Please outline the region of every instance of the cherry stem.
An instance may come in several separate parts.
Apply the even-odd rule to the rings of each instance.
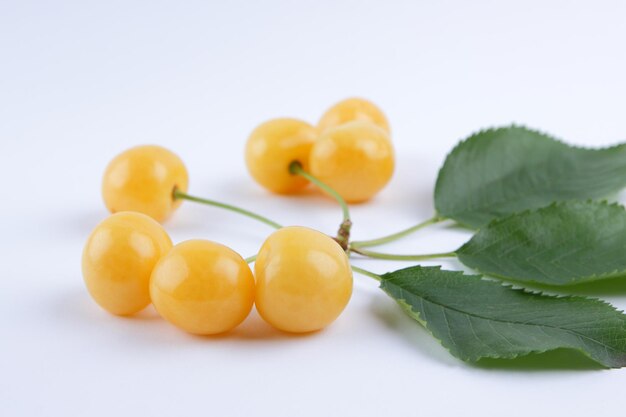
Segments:
[[[265,224],[273,228],[278,229],[282,228],[281,225],[265,217],[242,208],[213,200],[198,197],[190,195],[176,188],[175,187],[172,193],[174,200],[181,199],[221,208],[252,218]]]
[[[309,181],[314,184],[321,189],[326,192],[338,202],[342,209],[343,213],[343,221],[350,220],[349,208],[348,205],[338,192],[331,187],[303,169],[301,163],[297,161],[294,161],[290,164],[289,169],[290,173],[301,176]]]
[[[434,259],[439,258],[454,257],[458,256],[453,252],[444,253],[426,254],[413,255],[395,254],[382,253],[351,247],[350,251],[366,257],[372,258],[389,260],[410,261],[418,261]]]
[[[353,271],[359,273],[359,274],[367,276],[376,280],[380,282],[382,280],[381,276],[370,271],[351,265]]]
[[[431,218],[427,220],[416,225],[406,229],[392,234],[371,240],[355,241],[351,243],[351,248],[359,248],[383,245],[384,244],[394,241],[409,235],[421,229],[426,227],[446,220],[446,218],[438,215],[436,215]]]
[[[248,257],[244,259],[247,264],[248,262],[248,264],[256,261],[257,255],[253,255],[253,256]]]
[[[294,175],[298,175],[306,179],[328,194],[338,202],[342,210],[343,216],[343,220],[339,228],[337,235],[335,239],[346,252],[349,248],[349,242],[352,223],[350,218],[349,207],[347,203],[339,193],[331,187],[313,175],[305,171],[299,161],[293,161],[289,167],[289,172]]]

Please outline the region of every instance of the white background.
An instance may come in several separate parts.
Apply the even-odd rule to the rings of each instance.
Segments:
[[[116,318],[100,310],[86,293],[80,273],[80,251],[89,231],[106,216],[99,192],[102,169],[115,154],[135,144],[157,143],[175,150],[189,166],[192,193],[251,207],[285,224],[308,225],[329,233],[335,230],[341,214],[333,202],[315,194],[292,198],[271,196],[249,179],[243,161],[243,145],[254,125],[276,116],[300,117],[314,122],[331,103],[352,95],[366,96],[380,105],[391,119],[398,166],[392,183],[371,203],[353,207],[354,238],[371,238],[409,226],[433,215],[432,190],[437,170],[451,146],[479,128],[516,122],[547,131],[571,143],[591,146],[611,144],[626,139],[625,101],[626,91],[626,8],[621,1],[442,1],[140,2],[118,1],[34,2],[1,0],[0,5],[0,171],[1,177],[0,416],[214,415],[218,416],[521,415],[621,415],[626,370],[600,370],[577,356],[554,354],[511,362],[470,365],[453,358],[426,331],[410,319],[367,278],[355,276],[355,293],[345,313],[326,331],[303,337],[286,336],[269,328],[254,314],[232,334],[213,338],[190,337],[165,323],[150,308],[135,318]],[[246,256],[253,255],[269,232],[268,227],[230,213],[185,203],[166,226],[175,241],[201,237],[225,243]],[[469,237],[466,231],[443,225],[383,248],[390,252],[420,253],[454,249]],[[626,308],[626,285],[609,285],[585,292],[605,298],[620,308]],[[355,260],[356,264],[381,273],[407,265],[401,263]],[[461,268],[457,261],[444,261],[445,268]]]

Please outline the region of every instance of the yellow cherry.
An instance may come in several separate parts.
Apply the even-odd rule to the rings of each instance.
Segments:
[[[355,121],[327,130],[316,142],[311,152],[309,161],[311,173],[337,191],[347,202],[356,203],[368,200],[381,190],[391,179],[394,169],[394,157],[393,146],[385,131],[368,122]]]
[[[367,100],[360,98],[349,98],[334,105],[325,112],[318,123],[318,128],[321,133],[328,129],[336,127],[352,121],[367,121],[372,123],[383,129],[388,134],[390,134],[390,127],[387,119],[383,112],[374,104]]]
[[[150,303],[149,284],[151,273],[158,260],[172,247],[172,242],[162,226],[150,217],[136,212],[120,212],[110,216],[102,222],[93,230],[86,243],[82,257],[82,272],[88,290],[93,298],[102,308],[116,315],[130,315],[143,309]]]
[[[256,289],[256,307],[263,319],[276,328],[288,332],[302,333],[319,330],[331,324],[345,308],[351,296],[353,283],[352,272],[347,256],[340,246],[331,238],[320,232],[304,227],[293,226],[280,229],[269,236],[260,249],[255,263]]]
[[[107,167],[102,181],[102,193],[105,204],[109,211],[113,213],[120,211],[137,211],[148,215],[161,223],[180,205],[182,200],[174,200],[173,195],[174,187],[186,193],[188,185],[188,175],[184,164],[178,156],[163,147],[151,145],[133,147],[121,153],[112,160]]]
[[[247,167],[252,177],[261,185],[272,192],[282,194],[289,194],[299,191],[308,185],[308,181],[301,177],[290,173],[289,167],[292,162],[299,161],[305,169],[308,167],[309,153],[318,135],[317,130],[309,124],[301,120],[286,118],[281,118],[268,121],[255,128],[249,137],[246,145],[245,156]]]
[[[190,333],[201,335],[208,335],[226,332],[240,324],[248,315],[254,302],[255,284],[253,275],[248,265],[240,255],[226,246],[206,240],[190,240],[174,246],[159,262],[153,271],[150,283],[150,292],[153,304],[161,316],[174,325]]]

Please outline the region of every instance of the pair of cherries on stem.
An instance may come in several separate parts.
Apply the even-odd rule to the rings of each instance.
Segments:
[[[247,167],[251,175],[260,185],[273,192],[281,194],[294,194],[306,187],[309,181],[301,176],[295,175],[287,168],[295,161],[299,162],[302,169],[335,191],[348,203],[359,203],[369,200],[382,189],[392,177],[395,163],[389,125],[383,112],[371,102],[362,99],[352,98],[338,103],[325,112],[316,127],[300,119],[284,118],[270,120],[258,126],[251,134],[247,142],[245,154]]]

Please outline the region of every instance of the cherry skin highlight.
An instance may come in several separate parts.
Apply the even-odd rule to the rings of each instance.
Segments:
[[[276,328],[287,332],[302,333],[319,330],[331,324],[343,311],[351,297],[353,282],[352,271],[346,254],[336,241],[322,233],[305,227],[293,226],[280,229],[269,236],[260,249],[255,264],[256,288],[256,307],[263,319]]]
[[[110,162],[105,171],[102,183],[102,193],[105,204],[108,210],[113,213],[120,211],[137,211],[148,215],[160,222],[165,221],[177,207],[181,204],[182,200],[175,200],[173,196],[174,187],[186,193],[188,186],[188,175],[185,165],[179,157],[170,151],[162,147],[153,145],[136,146],[127,150],[118,155]]]
[[[334,189],[349,203],[357,203],[367,201],[383,189],[393,175],[395,162],[392,144],[385,131],[368,122],[355,121],[327,130],[316,142],[311,152],[309,162],[311,174]]]
[[[159,260],[172,246],[170,238],[160,224],[148,216],[137,212],[120,212],[110,216],[98,225],[91,233],[84,247],[82,258],[82,270],[85,283],[90,294],[101,307],[113,314],[120,315],[130,315],[140,311],[150,304],[149,287],[150,276],[154,267]]]
[[[226,332],[238,326],[248,315],[254,303],[255,283],[251,270],[243,258],[233,250],[223,245],[205,240],[189,240],[174,246],[158,263],[153,270],[150,285],[150,292],[154,306],[162,317],[179,328],[192,334],[209,335]]]
[[[327,110],[320,119],[317,126],[319,131],[322,133],[329,129],[334,128],[353,121],[365,121],[373,123],[382,129],[388,134],[390,134],[390,128],[389,123],[385,115],[380,108],[370,101],[360,98],[350,98],[337,103]]]

